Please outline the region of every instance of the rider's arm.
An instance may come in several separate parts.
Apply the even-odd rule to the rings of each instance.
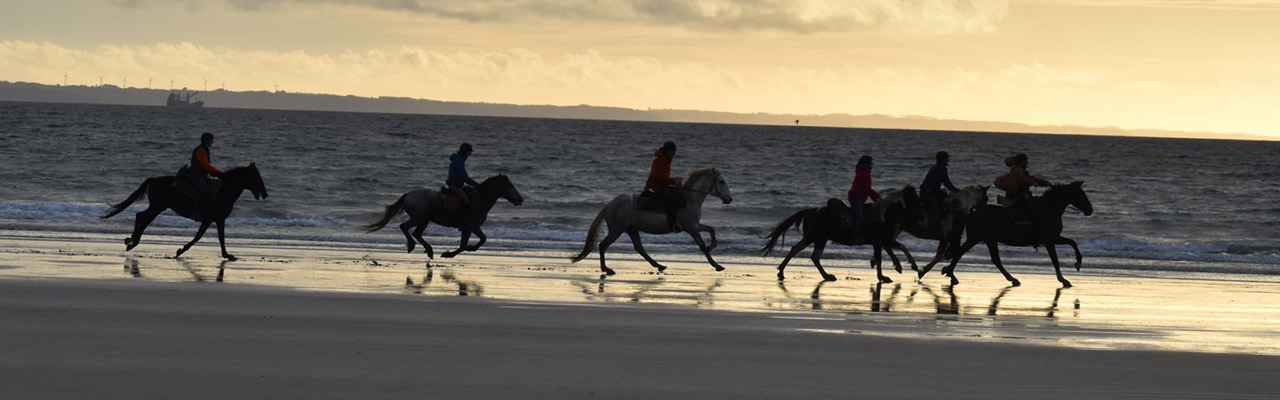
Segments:
[[[196,150],[195,157],[201,168],[207,173],[214,176],[221,176],[223,173],[211,164],[206,150],[202,148]]]

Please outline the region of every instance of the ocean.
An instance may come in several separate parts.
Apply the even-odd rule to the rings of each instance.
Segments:
[[[213,160],[222,170],[257,162],[271,195],[260,202],[245,193],[228,223],[228,246],[234,248],[239,240],[366,248],[371,252],[404,250],[397,219],[385,230],[366,235],[357,227],[377,219],[385,206],[410,189],[441,186],[451,155],[463,141],[476,146],[467,168],[476,180],[498,173],[508,174],[526,199],[521,207],[500,201],[485,226],[489,240],[482,252],[567,256],[581,249],[587,228],[599,209],[617,194],[637,192],[643,185],[654,149],[669,139],[679,144],[676,173],[716,166],[728,181],[734,200],[729,206],[709,199],[702,222],[717,228],[721,244],[714,253],[718,259],[767,264],[780,261],[779,256],[759,257],[760,235],[794,211],[845,196],[859,155],[875,156],[874,183],[879,190],[920,183],[939,149],[951,152],[951,178],[956,185],[987,184],[1006,171],[1003,158],[1021,151],[1031,156],[1031,172],[1055,182],[1083,181],[1096,211],[1092,217],[1068,212],[1064,234],[1079,241],[1087,269],[1181,273],[1279,273],[1280,265],[1280,142],[1210,140],[773,126],[223,109],[179,110],[162,107],[0,102],[0,230],[59,235],[85,234],[127,236],[143,203],[107,221],[98,220],[109,202],[123,201],[146,177],[172,174],[187,161],[202,131],[217,134]],[[686,235],[643,236],[655,258],[698,260],[697,249]],[[1003,248],[1007,263],[1045,271],[1049,263],[1043,250]],[[147,233],[189,237],[197,224],[166,212]],[[457,246],[456,230],[432,225],[427,236],[438,252]],[[838,264],[857,265],[869,251],[837,247],[826,254]],[[934,244],[903,236],[918,259],[929,259]],[[611,248],[611,258],[638,258],[626,244]],[[145,236],[137,251],[171,253]],[[980,245],[964,261],[990,264]]]

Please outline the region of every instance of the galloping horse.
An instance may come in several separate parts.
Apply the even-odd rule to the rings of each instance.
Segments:
[[[1063,225],[1062,217],[1068,205],[1081,210],[1086,217],[1093,213],[1092,205],[1082,187],[1082,181],[1077,181],[1070,184],[1052,186],[1038,200],[1043,202],[1048,211],[1048,217],[1042,222],[1038,234],[1030,224],[1018,224],[1014,222],[1010,210],[997,205],[983,205],[972,212],[967,218],[965,223],[967,239],[954,256],[948,266],[943,268],[942,273],[950,278],[953,285],[959,283],[954,274],[954,269],[962,256],[980,242],[985,243],[989,250],[993,263],[1013,286],[1019,286],[1020,282],[1009,274],[1003,266],[999,258],[998,243],[1016,246],[1035,246],[1044,245],[1055,269],[1058,281],[1068,288],[1072,286],[1061,274],[1055,244],[1066,244],[1072,247],[1076,255],[1075,267],[1079,272],[1082,262],[1082,256],[1075,241],[1061,236]],[[929,271],[929,266],[919,272],[921,278]]]
[[[523,197],[506,175],[499,174],[486,179],[476,186],[477,199],[471,202],[473,209],[464,215],[456,209],[446,208],[440,191],[423,188],[405,193],[394,203],[385,207],[384,216],[379,220],[363,227],[368,234],[384,227],[394,217],[403,211],[411,217],[399,226],[407,240],[407,252],[412,253],[415,247],[415,240],[422,245],[429,259],[434,259],[433,248],[421,235],[431,221],[447,227],[458,228],[461,232],[461,242],[458,249],[441,253],[442,257],[451,258],[464,251],[476,251],[488,240],[480,227],[486,220],[488,214],[499,198],[505,199],[517,206],[523,204]],[[480,240],[474,245],[467,245],[473,232]],[[414,228],[411,235],[409,228]]]
[[[972,185],[950,194],[944,199],[942,206],[950,209],[950,214],[937,223],[922,223],[917,219],[904,219],[900,225],[902,231],[921,239],[932,240],[938,240],[938,246],[933,259],[924,268],[929,269],[942,260],[949,250],[953,252],[959,244],[962,232],[962,220],[976,207],[987,204],[988,200],[987,191],[990,186],[982,185]]]
[[[193,239],[177,251],[175,257],[180,256],[201,239],[210,224],[216,223],[219,242],[223,258],[234,261],[236,257],[228,253],[225,246],[224,225],[236,202],[244,190],[250,190],[256,199],[264,199],[269,195],[255,163],[248,166],[229,169],[222,178],[223,187],[200,211],[200,219],[194,218],[197,206],[194,200],[173,188],[174,176],[163,176],[148,178],[125,201],[112,205],[106,214],[100,218],[104,220],[118,214],[137,201],[145,194],[149,203],[148,208],[136,214],[134,231],[130,237],[125,239],[126,251],[137,246],[144,231],[159,214],[167,209],[171,209],[179,215],[201,223],[199,228]]]
[[[647,261],[661,273],[666,267],[656,262],[644,249],[640,239],[639,232],[654,234],[674,233],[667,224],[664,212],[641,210],[637,207],[638,194],[624,194],[616,197],[602,208],[590,226],[583,250],[577,255],[571,258],[572,262],[580,261],[590,254],[596,246],[596,242],[602,223],[607,222],[609,232],[604,239],[599,242],[599,250],[601,271],[609,275],[615,275],[614,271],[606,266],[605,253],[609,246],[624,233],[628,235],[636,251]],[[700,223],[701,208],[707,196],[713,196],[721,199],[724,204],[729,204],[732,200],[729,188],[721,173],[715,167],[691,172],[681,188],[685,193],[688,205],[678,211],[676,217],[677,224],[690,235],[716,271],[725,269],[713,259],[710,252],[716,245],[715,229]],[[711,236],[711,245],[705,244],[699,231],[708,231]]]
[[[778,280],[784,280],[784,268],[797,253],[812,244],[814,248],[810,258],[825,281],[835,281],[836,277],[825,272],[820,262],[823,252],[828,241],[851,246],[872,245],[874,252],[872,262],[880,282],[891,283],[891,279],[883,275],[881,265],[881,251],[893,248],[902,249],[915,270],[915,263],[903,245],[895,241],[901,220],[914,219],[923,214],[917,192],[911,185],[900,190],[887,192],[866,214],[868,219],[878,212],[881,216],[880,221],[863,221],[861,235],[849,228],[849,212],[840,201],[835,199],[827,206],[804,209],[785,219],[775,226],[767,238],[769,242],[760,250],[764,256],[770,254],[778,240],[788,229],[793,227],[802,232],[802,237],[792,248],[778,267]],[[900,273],[901,267],[896,257],[889,251],[890,257]]]

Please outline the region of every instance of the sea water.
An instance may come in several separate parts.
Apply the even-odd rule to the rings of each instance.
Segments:
[[[951,153],[950,174],[955,185],[989,184],[1007,169],[1002,159],[1020,151],[1031,156],[1030,172],[1058,183],[1082,181],[1096,211],[1092,217],[1068,211],[1063,235],[1079,241],[1087,267],[1178,272],[1280,273],[1280,156],[1280,142],[833,128],[786,125],[771,126],[225,109],[178,110],[161,107],[0,102],[0,230],[128,235],[144,202],[105,222],[98,219],[110,203],[122,201],[148,177],[170,175],[187,162],[202,131],[216,134],[212,162],[223,170],[256,162],[271,196],[257,202],[246,192],[227,223],[229,240],[351,246],[379,252],[404,248],[397,218],[385,230],[366,235],[358,227],[378,219],[384,207],[412,188],[441,186],[451,155],[463,141],[476,146],[467,168],[477,181],[498,173],[509,175],[525,198],[522,207],[501,200],[484,226],[489,238],[485,251],[567,256],[581,249],[590,223],[604,204],[619,194],[639,192],[656,148],[669,139],[679,144],[675,173],[717,167],[730,186],[734,202],[726,205],[711,197],[703,207],[703,223],[716,227],[720,244],[714,255],[769,263],[777,258],[757,259],[765,231],[801,208],[823,205],[828,198],[845,198],[858,156],[875,156],[874,186],[880,190],[920,184],[939,149]],[[698,250],[686,235],[643,235],[650,253],[694,258]],[[167,212],[154,222],[147,234],[192,235],[196,224]],[[427,236],[440,252],[457,246],[457,230],[432,225]],[[1009,263],[1048,264],[1043,250],[1007,250]],[[932,254],[934,243],[903,237],[920,259]],[[865,259],[866,249],[829,249],[829,258]],[[980,245],[966,261],[987,262]],[[630,245],[614,246],[610,254],[631,254]],[[1058,252],[1070,264],[1070,248]]]

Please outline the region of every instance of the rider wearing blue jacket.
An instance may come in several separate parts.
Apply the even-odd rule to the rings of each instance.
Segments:
[[[459,198],[464,210],[469,204],[469,199],[464,190],[465,186],[478,186],[478,183],[467,174],[465,163],[466,159],[472,154],[473,150],[472,145],[468,143],[464,143],[460,146],[459,151],[450,156],[450,163],[446,183],[451,192]]]

